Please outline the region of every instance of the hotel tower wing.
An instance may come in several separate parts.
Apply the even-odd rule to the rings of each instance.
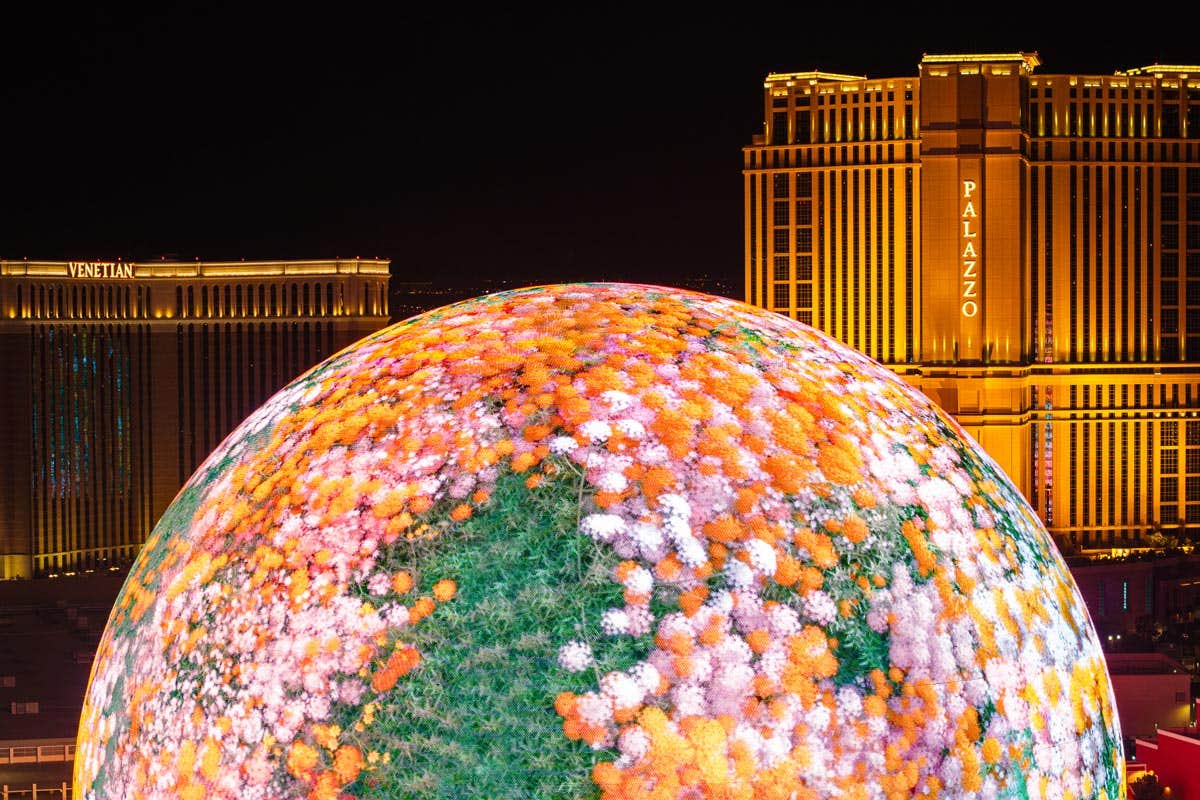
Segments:
[[[1193,541],[1200,538],[1200,66],[1159,64],[1100,75],[1042,73],[1039,54],[1021,53],[923,55],[913,77],[874,78],[814,71],[766,76],[763,131],[744,150],[745,300],[813,325],[885,364],[933,398],[975,437],[1021,488],[1064,552],[1118,551],[1143,545],[1153,533]]]
[[[0,261],[0,405],[6,412],[0,444],[0,579],[124,567],[130,563],[160,516],[198,465],[244,418],[297,374],[388,323],[388,260],[150,263]]]

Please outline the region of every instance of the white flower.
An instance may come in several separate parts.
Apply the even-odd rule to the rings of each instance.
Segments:
[[[601,626],[606,635],[613,636],[628,633],[630,620],[628,614],[622,609],[609,608],[603,613],[601,619]]]
[[[690,526],[686,518],[678,516],[668,516],[663,523],[663,530],[669,539],[677,544],[683,540],[693,538]]]
[[[576,706],[583,721],[591,725],[604,726],[611,722],[613,710],[611,700],[606,696],[593,692],[587,692],[579,697]]]
[[[633,404],[634,398],[627,393],[617,390],[607,390],[600,395],[601,399],[607,403],[613,412],[619,413],[628,410]]]
[[[548,447],[553,454],[561,454],[570,453],[578,447],[578,443],[573,437],[567,436],[556,436],[550,440]]]
[[[776,553],[773,547],[761,539],[753,538],[745,543],[744,548],[749,558],[750,567],[756,572],[769,577],[775,574],[777,567]]]
[[[604,442],[611,436],[612,430],[609,424],[601,420],[589,420],[579,425],[579,432],[590,440],[593,444],[599,444]]]
[[[634,440],[641,440],[645,435],[645,429],[642,423],[632,419],[622,419],[614,423],[615,428],[625,437]]]
[[[731,558],[726,561],[724,570],[726,578],[731,586],[739,589],[751,586],[754,582],[755,577],[753,571],[744,563],[740,559]]]
[[[636,594],[646,594],[650,592],[653,587],[653,576],[651,572],[643,567],[635,567],[627,576],[623,584],[626,589]]]
[[[639,726],[635,724],[624,728],[618,738],[617,746],[623,755],[633,763],[645,756],[649,749],[650,743],[649,735]]]
[[[640,662],[629,670],[630,676],[647,692],[653,691],[658,685],[661,679],[661,675],[656,667],[647,662]]]
[[[644,558],[655,561],[659,560],[663,555],[660,551],[664,542],[663,532],[657,527],[647,522],[637,521],[632,526],[632,536]]]
[[[802,603],[803,609],[805,614],[822,626],[829,625],[837,617],[837,608],[832,598],[822,590],[813,590],[804,596]]]
[[[624,491],[628,485],[628,480],[621,472],[609,471],[603,473],[594,481],[594,485],[601,491],[617,493]]]
[[[634,678],[624,672],[610,672],[601,678],[600,685],[602,693],[609,697],[615,709],[627,709],[637,707],[642,701],[645,691]]]
[[[706,551],[702,544],[695,538],[690,536],[677,544],[677,551],[681,562],[687,566],[694,569],[703,565],[708,561],[708,556]]]
[[[560,666],[570,672],[580,672],[589,667],[595,662],[590,646],[585,642],[578,640],[573,640],[562,646],[558,653],[558,662]]]
[[[690,517],[691,509],[687,499],[682,495],[671,493],[663,493],[658,498],[658,503],[661,510],[664,515],[670,518],[678,518],[686,520]]]
[[[619,515],[603,513],[595,513],[587,516],[581,522],[580,529],[583,533],[596,540],[609,543],[617,534],[624,532],[627,524]]]
[[[798,632],[801,626],[798,614],[791,608],[782,604],[778,604],[771,607],[765,611],[767,617],[770,631],[776,639],[784,639]]]
[[[675,707],[675,716],[680,717],[704,715],[707,711],[705,702],[704,693],[700,686],[694,683],[682,683],[675,686],[671,693],[671,699]]]

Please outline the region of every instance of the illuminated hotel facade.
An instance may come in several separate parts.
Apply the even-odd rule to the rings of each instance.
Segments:
[[[0,361],[4,366],[0,403],[7,413],[0,437],[0,579],[127,565],[190,474],[233,428],[288,381],[319,361],[388,323],[388,260],[332,260],[326,261],[151,263],[0,261]]]
[[[1037,53],[924,55],[916,76],[880,79],[815,72],[767,75],[764,92],[765,131],[744,149],[745,300],[811,324],[890,367],[952,414],[1009,473],[1065,552],[1133,548],[1153,532],[1200,540],[1200,66],[1157,65],[1104,75],[1040,74]]]

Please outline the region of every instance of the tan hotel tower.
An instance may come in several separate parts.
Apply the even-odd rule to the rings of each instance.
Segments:
[[[131,561],[155,523],[192,472],[238,423],[293,377],[388,322],[389,261],[333,260],[272,262],[168,263],[0,261],[0,405],[6,412],[0,444],[0,579],[123,566]]]
[[[746,301],[812,324],[892,368],[950,412],[1010,474],[1066,552],[1134,547],[1152,532],[1200,540],[1200,66],[1155,65],[1102,75],[1042,74],[1036,53],[924,55],[914,77],[880,78],[812,72],[767,75],[764,92],[765,132],[744,149]]]

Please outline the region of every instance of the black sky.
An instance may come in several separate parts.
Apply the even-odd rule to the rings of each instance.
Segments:
[[[771,9],[732,4],[715,8],[562,4],[556,10],[453,7],[437,14],[344,3],[269,6],[214,2],[201,6],[44,7],[41,11],[2,12],[0,258],[137,260],[386,257],[399,278],[470,284],[477,276],[530,283],[559,279],[675,281],[681,273],[707,273],[741,286],[741,149],[762,126],[761,84],[767,72],[816,69],[880,77],[914,75],[922,53],[1037,50],[1045,63],[1040,72],[1097,72],[1153,63],[1200,63],[1196,12],[1190,4],[1145,7],[1152,19],[1119,19],[1073,4],[1084,25],[1052,6],[987,4],[994,17],[964,4],[926,4],[882,13],[869,4]]]

